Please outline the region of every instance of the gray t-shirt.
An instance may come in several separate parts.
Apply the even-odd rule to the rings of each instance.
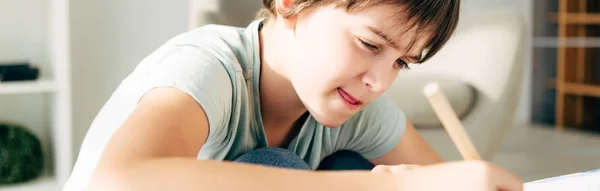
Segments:
[[[210,131],[208,139],[197,155],[197,159],[232,160],[253,149],[267,146],[267,141],[262,126],[260,108],[259,83],[260,61],[258,33],[262,20],[256,20],[244,28],[216,25],[208,25],[177,36],[169,41],[143,60],[130,75],[125,78],[103,107],[93,122],[85,138],[72,174],[64,187],[66,191],[81,190],[86,185],[104,149],[112,136],[128,117],[144,94],[152,88],[166,86],[175,87],[189,94],[203,107],[208,119]],[[316,168],[323,158],[339,150],[354,150],[369,159],[384,155],[398,143],[406,127],[406,118],[400,109],[384,95],[346,121],[341,127],[333,128],[324,127],[309,115],[304,122],[298,135],[291,142],[287,148],[305,160],[311,167]]]

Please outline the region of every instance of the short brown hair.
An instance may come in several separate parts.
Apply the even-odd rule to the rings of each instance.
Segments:
[[[427,53],[417,63],[425,62],[439,51],[447,42],[457,26],[459,15],[460,0],[294,0],[292,7],[284,12],[279,12],[275,10],[274,0],[263,0],[264,8],[259,11],[257,17],[268,19],[278,14],[285,18],[289,18],[300,14],[313,8],[320,6],[333,4],[339,7],[345,7],[347,11],[355,11],[372,6],[383,4],[394,5],[400,7],[404,7],[404,9],[399,9],[398,16],[399,24],[403,21],[411,21],[409,28],[417,26],[417,34],[425,34],[426,31],[432,35],[426,45]],[[409,50],[416,40],[414,38]]]

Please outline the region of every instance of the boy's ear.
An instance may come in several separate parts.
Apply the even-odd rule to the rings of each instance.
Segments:
[[[280,15],[285,12],[286,12],[291,9],[295,0],[275,0],[275,9],[279,14]],[[284,22],[286,27],[290,29],[294,29],[295,27],[297,15],[292,15],[291,17],[285,18],[282,15],[281,17],[281,18]]]

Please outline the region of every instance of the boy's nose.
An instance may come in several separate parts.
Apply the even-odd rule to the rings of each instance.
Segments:
[[[387,68],[383,67],[382,68],[383,64],[378,65],[380,66],[376,66],[372,67],[369,71],[367,71],[363,77],[363,82],[367,88],[371,91],[375,93],[381,93],[385,91],[386,89],[390,87],[391,83],[392,82],[389,82],[388,78],[391,74],[393,69],[391,68]]]

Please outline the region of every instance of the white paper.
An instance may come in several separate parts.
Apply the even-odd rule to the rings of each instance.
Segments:
[[[600,191],[600,169],[596,170],[590,171],[585,172],[572,174],[550,178],[529,182],[524,184],[524,191]]]

